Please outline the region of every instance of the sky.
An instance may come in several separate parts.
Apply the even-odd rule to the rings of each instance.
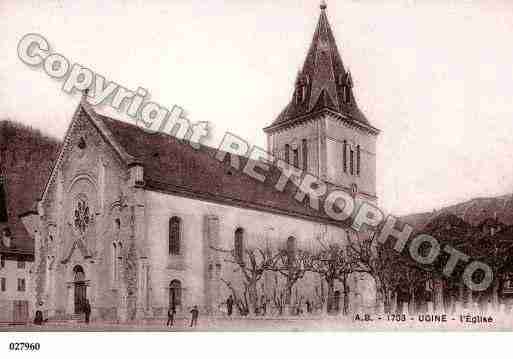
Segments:
[[[1,0],[0,6],[0,118],[10,118],[62,139],[80,98],[79,94],[66,94],[61,90],[62,82],[52,79],[40,68],[30,68],[17,58],[17,44],[26,33],[39,33],[48,40],[52,51],[62,54],[73,63],[79,63],[129,89],[146,88],[151,95],[151,100],[169,108],[182,106],[192,122],[209,121],[213,129],[212,144],[218,143],[226,130],[264,148],[266,140],[262,129],[273,121],[290,99],[296,74],[304,60],[320,13],[318,0],[202,1],[51,1]],[[513,53],[511,42],[513,35],[513,1],[424,1],[332,0],[328,2],[328,17],[344,62],[352,72],[355,93],[359,106],[373,125],[381,130],[377,147],[377,191],[380,206],[385,210],[399,215],[436,209],[476,197],[495,196],[513,192]],[[120,118],[124,117],[112,109],[98,111]]]

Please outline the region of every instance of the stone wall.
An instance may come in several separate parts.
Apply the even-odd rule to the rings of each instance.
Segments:
[[[359,192],[363,192],[372,196],[376,196],[376,136],[370,134],[354,126],[352,127],[332,117],[328,117],[326,121],[326,129],[327,175],[326,179],[335,184],[350,188],[353,183],[357,185]],[[355,151],[355,171],[352,176],[349,172],[349,158],[347,161],[347,171],[343,172],[343,140]],[[361,166],[359,175],[356,174],[356,147],[360,145],[361,160],[360,162]],[[349,157],[349,149],[347,156]]]
[[[296,237],[298,249],[315,250],[319,245],[317,237],[329,242],[346,243],[346,234],[342,229],[331,225],[325,225],[300,219],[242,208],[222,205],[184,197],[153,192],[147,192],[147,228],[149,259],[151,275],[151,302],[155,314],[166,312],[169,301],[169,284],[174,279],[180,280],[184,289],[182,310],[190,309],[192,305],[198,305],[205,311],[219,310],[221,304],[232,293],[220,279],[228,281],[242,291],[241,275],[229,252],[234,246],[234,232],[239,227],[244,229],[244,238],[247,248],[264,248],[269,245],[273,250],[284,247],[287,239],[291,236]],[[168,220],[175,215],[182,219],[182,243],[183,251],[180,256],[168,255]],[[315,288],[322,286],[317,274],[308,274],[296,287],[301,295],[313,297]],[[258,284],[267,287],[269,295],[274,287],[275,275],[269,274]],[[357,288],[368,288],[360,285],[356,281],[353,300],[360,300],[364,297],[373,299],[373,293],[357,296]],[[213,243],[224,252],[210,250]],[[365,290],[373,291],[372,286]]]
[[[132,214],[128,205],[132,193],[129,184],[129,172],[116,153],[104,139],[80,107],[75,115],[64,146],[64,151],[58,167],[50,182],[45,199],[40,205],[41,226],[37,257],[37,295],[50,315],[63,312],[69,314],[73,309],[71,298],[73,275],[73,268],[77,265],[83,266],[88,283],[87,294],[93,308],[93,316],[104,317],[112,317],[112,309],[125,305],[117,312],[128,313],[126,306],[133,302],[132,298],[127,301],[128,293],[137,293],[132,273],[137,270],[133,244]],[[82,221],[87,217],[87,222],[82,229],[77,224],[77,205],[81,200],[88,208],[87,215],[82,215]],[[114,266],[119,274],[118,280],[113,280]],[[114,244],[118,250],[118,254],[114,256]]]

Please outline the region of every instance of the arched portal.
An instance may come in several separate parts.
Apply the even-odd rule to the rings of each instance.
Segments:
[[[73,268],[74,297],[74,313],[77,314],[83,313],[85,308],[87,295],[86,294],[86,289],[85,274],[83,269],[79,264]]]
[[[175,308],[175,309],[180,306],[181,306],[181,290],[182,292],[181,282],[178,280],[173,280],[170,282],[169,289],[169,307],[171,308]]]

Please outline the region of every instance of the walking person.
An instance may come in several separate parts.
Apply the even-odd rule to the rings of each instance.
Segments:
[[[85,305],[84,304],[85,321],[86,324],[89,324],[91,311],[91,308],[89,300],[87,298]]]
[[[266,315],[267,309],[267,300],[265,296],[263,294],[261,297],[261,315],[264,316]]]
[[[168,318],[166,326],[169,327],[169,326],[173,327],[174,326],[174,322],[176,311],[175,307],[173,306],[168,309]]]
[[[226,301],[227,309],[227,313],[229,317],[232,315],[233,311],[234,300],[232,295],[230,295]]]
[[[34,324],[37,325],[42,325],[44,321],[43,319],[43,315],[41,310],[37,310],[35,314]]]
[[[199,315],[199,311],[197,305],[194,305],[194,306],[190,312],[191,314],[191,318],[190,327],[195,327],[197,324],[198,317]]]

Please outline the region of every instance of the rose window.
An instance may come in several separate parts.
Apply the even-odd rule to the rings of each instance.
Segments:
[[[92,217],[90,217],[90,211],[88,205],[84,199],[79,199],[75,210],[74,217],[74,224],[76,229],[83,235],[86,231],[87,227],[92,221]]]

